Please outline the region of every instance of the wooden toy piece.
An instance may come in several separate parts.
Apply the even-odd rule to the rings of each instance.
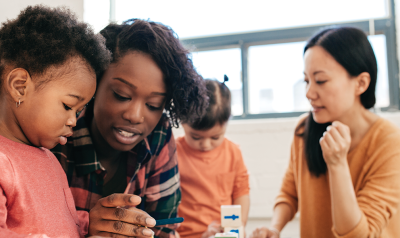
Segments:
[[[236,233],[238,234],[238,238],[244,238],[244,227],[242,226],[238,227],[224,227],[224,232],[227,233]]]
[[[224,227],[238,227],[242,226],[241,211],[241,205],[222,205],[221,208],[221,226]]]
[[[237,233],[218,233],[213,237],[218,237],[233,238],[239,238]]]

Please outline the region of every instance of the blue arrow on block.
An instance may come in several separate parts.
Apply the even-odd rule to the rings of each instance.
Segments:
[[[232,216],[224,216],[224,219],[230,219],[234,220],[239,218],[240,217],[233,214]]]
[[[239,230],[237,229],[233,229],[229,231],[233,233],[238,233],[239,235]]]

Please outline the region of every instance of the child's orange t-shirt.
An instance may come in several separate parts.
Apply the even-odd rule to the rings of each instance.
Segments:
[[[177,149],[178,163],[181,181],[182,199],[178,212],[179,216],[183,217],[185,220],[177,230],[182,238],[189,237],[194,238],[201,237],[202,233],[206,231],[209,224],[214,221],[220,222],[220,205],[233,205],[233,200],[241,196],[249,194],[249,176],[240,150],[237,145],[225,138],[221,145],[210,151],[204,152],[192,149],[186,142],[184,137],[177,138]]]

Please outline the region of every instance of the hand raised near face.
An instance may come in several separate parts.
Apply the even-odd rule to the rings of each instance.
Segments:
[[[135,195],[123,194],[112,194],[110,196],[100,199],[94,207],[89,211],[89,235],[93,236],[110,237],[116,237],[120,238],[129,237],[139,237],[148,238],[153,236],[153,231],[144,227],[155,227],[156,221],[145,212],[134,207],[140,204],[141,198]],[[129,207],[131,208],[124,208]]]
[[[349,151],[351,143],[351,138],[350,131],[349,127],[342,123],[335,120],[330,127],[328,125],[326,133],[325,131],[322,138],[321,136],[320,143],[324,159],[328,167],[340,164],[347,163],[347,155]]]

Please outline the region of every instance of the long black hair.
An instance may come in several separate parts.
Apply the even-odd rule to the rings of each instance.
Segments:
[[[322,30],[312,37],[307,43],[304,49],[304,53],[313,46],[318,46],[322,47],[341,65],[342,65],[351,76],[357,76],[364,72],[369,73],[371,81],[366,91],[360,95],[360,99],[363,106],[367,109],[372,108],[375,104],[376,100],[375,95],[375,91],[377,76],[377,65],[375,55],[366,35],[362,30],[351,27],[336,27]],[[326,173],[327,167],[322,154],[322,150],[319,141],[326,129],[331,123],[320,124],[314,121],[311,111],[307,118],[297,126],[296,131],[297,136],[303,137],[304,141],[304,149],[309,171],[316,176]]]

